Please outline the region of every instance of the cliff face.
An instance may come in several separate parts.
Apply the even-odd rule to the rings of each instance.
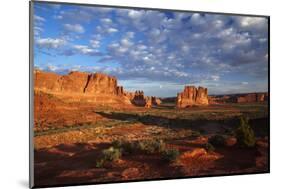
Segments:
[[[89,101],[97,103],[108,103],[119,104],[117,103],[131,104],[130,100],[124,95],[123,86],[117,86],[117,78],[101,73],[95,73],[91,74],[80,72],[71,72],[67,75],[60,75],[53,73],[38,71],[34,71],[34,86],[35,90],[40,91],[56,94],[60,96],[66,95],[75,97],[78,100],[83,97],[87,97]]]
[[[268,101],[268,93],[264,92],[259,92],[261,93],[251,93],[239,94],[221,95],[217,95],[209,96],[209,104],[214,104],[231,103],[251,103],[260,102],[264,102]]]
[[[60,76],[54,73],[40,72],[42,71],[35,71],[34,84],[35,88],[51,92],[59,92],[78,93],[83,94],[81,93],[92,94],[116,94],[119,89],[117,86],[117,81],[115,77],[112,77],[105,74],[99,73],[89,74],[81,72],[71,72],[67,75]]]
[[[263,102],[268,100],[268,94],[266,93],[251,93],[241,96],[237,97],[236,101],[238,102],[236,103],[244,103],[259,102]]]
[[[158,99],[155,97],[145,96],[143,91],[138,90],[133,93],[134,92],[124,92],[124,95],[130,99],[131,103],[135,105],[135,106],[139,106],[149,108],[153,107],[151,106],[153,105],[158,105],[160,104],[159,99]]]
[[[84,90],[86,94],[87,93],[92,94],[92,93],[97,94],[108,94],[117,95],[117,81],[115,77],[112,77],[105,74],[99,73],[94,73],[96,74],[92,74],[88,75],[88,80],[87,82]]]
[[[142,91],[135,91],[135,93],[132,99],[131,100],[134,105],[139,106],[145,106],[146,102],[146,97],[145,99],[144,92]]]
[[[177,108],[183,108],[195,105],[207,105],[209,104],[208,99],[208,93],[207,88],[199,87],[197,88],[193,86],[185,86],[184,91],[180,93],[178,93],[176,101],[176,104]]]
[[[153,105],[157,105],[156,106],[161,104],[162,103],[161,99],[154,96],[152,96],[151,99]]]

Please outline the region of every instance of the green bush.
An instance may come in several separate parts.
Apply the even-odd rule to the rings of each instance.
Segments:
[[[102,168],[104,165],[105,160],[103,159],[101,159],[97,161],[96,164],[96,168]]]
[[[120,149],[112,147],[109,148],[102,151],[103,157],[104,160],[109,161],[114,161],[120,158],[122,154]]]
[[[121,148],[123,151],[124,152],[128,154],[132,154],[133,152],[137,150],[136,142],[123,142],[121,146]]]
[[[162,141],[164,140],[143,140],[145,141],[140,141],[137,143],[137,147],[138,149],[147,153],[150,154],[158,152],[161,152],[165,150],[165,146],[166,146],[164,142]]]
[[[121,148],[124,142],[120,140],[115,140],[112,142],[112,146],[115,148]]]
[[[256,140],[255,135],[253,130],[249,124],[249,122],[248,118],[242,117],[240,119],[240,124],[236,131],[236,135],[237,141],[240,146],[247,147],[253,147],[255,144]]]
[[[97,161],[96,162],[96,167],[99,168],[103,167],[106,162],[110,162],[118,160],[122,155],[121,150],[117,148],[111,147],[102,151],[102,158]]]
[[[163,140],[151,140],[133,141],[129,142],[127,141],[123,141],[117,140],[112,142],[112,146],[115,148],[121,149],[122,153],[127,154],[131,154],[137,151],[141,151],[148,154],[159,153],[160,153],[165,150],[166,146]]]
[[[163,159],[169,162],[173,162],[176,161],[176,160],[180,154],[178,150],[176,149],[167,149],[163,151],[162,154]]]
[[[205,146],[206,151],[211,152],[212,152],[216,149],[215,148],[212,144],[208,143],[206,143]]]
[[[225,136],[221,135],[215,135],[213,136],[208,139],[208,143],[209,143],[214,146],[224,146],[225,144],[225,138],[226,140]]]
[[[131,142],[119,140],[116,140],[112,142],[112,146],[115,148],[117,148],[121,149],[121,151],[127,154],[129,154],[133,153],[136,149],[137,148],[136,146],[136,142]]]

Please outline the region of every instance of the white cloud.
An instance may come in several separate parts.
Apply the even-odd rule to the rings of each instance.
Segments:
[[[107,33],[113,33],[118,32],[118,29],[114,28],[108,28],[107,31]]]
[[[41,22],[45,22],[45,18],[41,17],[37,15],[34,15],[34,20],[37,21]]]
[[[86,23],[84,22],[88,23],[93,19],[94,15],[88,10],[84,8],[80,7],[79,9],[71,9],[66,11],[64,10],[59,11],[59,13],[53,17],[56,19],[64,21],[66,23]]]
[[[107,25],[112,24],[112,20],[108,18],[103,18],[100,20],[103,25]]]
[[[122,46],[127,47],[129,47],[133,45],[133,42],[126,38],[121,39],[121,42],[120,42]]]
[[[125,37],[127,38],[131,38],[129,39],[134,38],[135,34],[134,32],[130,31],[131,32],[126,32],[126,33]]]
[[[38,45],[39,48],[56,49],[66,44],[66,41],[64,39],[56,38],[40,38],[35,41],[36,45]]]
[[[144,11],[131,10],[128,12],[128,16],[133,19],[140,19],[143,15]]]
[[[91,55],[89,56],[98,55],[99,53],[99,51],[88,47],[89,46],[83,45],[74,45],[73,47],[77,52],[78,53],[85,55]]]
[[[220,76],[218,75],[212,75],[211,78],[213,81],[219,81],[220,80]]]
[[[266,23],[266,19],[265,18],[257,17],[247,17],[243,16],[245,17],[239,17],[239,24],[243,27],[260,26],[258,25],[264,24]]]
[[[38,36],[44,31],[43,28],[38,26],[34,26],[34,35],[37,36]]]
[[[90,40],[90,43],[93,48],[99,48],[100,46],[100,41],[98,40]]]
[[[80,33],[84,33],[85,31],[83,27],[84,26],[82,26],[79,24],[64,24],[63,26],[66,31]]]
[[[111,25],[99,25],[96,27],[96,31],[98,35],[104,36],[106,34],[111,34],[115,33],[119,31],[117,28],[111,27]]]

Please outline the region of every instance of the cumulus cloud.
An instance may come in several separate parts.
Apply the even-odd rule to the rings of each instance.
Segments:
[[[89,7],[69,7],[69,9],[60,9],[55,16],[55,20],[63,25],[64,30],[75,33],[81,37],[71,36],[63,38],[59,36],[55,38],[40,38],[37,42],[38,47],[57,49],[66,44],[66,39],[72,42],[59,51],[60,55],[69,56],[76,55],[97,57],[97,63],[102,63],[102,70],[114,75],[123,80],[132,80],[136,78],[153,82],[164,82],[182,85],[188,83],[204,85],[215,88],[231,79],[235,79],[235,88],[244,85],[246,79],[251,87],[255,80],[264,81],[267,76],[268,66],[268,26],[267,19],[262,17],[256,17],[221,15],[202,13],[174,12],[131,9],[120,9]],[[45,32],[43,28],[38,25],[34,29],[39,32]],[[35,18],[42,23],[46,22],[42,19]],[[83,67],[83,69],[97,69],[90,67]],[[111,69],[111,64],[118,65]],[[255,88],[262,86],[257,84]]]
[[[55,19],[65,22],[80,23],[89,23],[92,19],[94,15],[89,12],[90,11],[85,11],[84,8],[73,8],[66,11],[64,10],[59,11],[59,13],[55,15],[54,16]]]
[[[36,15],[34,15],[34,29],[33,27],[34,34],[36,37],[40,36],[40,34],[44,31],[43,26],[46,20],[46,19],[40,16]]]
[[[83,27],[84,26],[82,26],[79,24],[64,24],[64,26],[63,26],[66,31],[80,33],[84,33],[85,31]]]
[[[62,39],[58,38],[40,38],[35,41],[36,45],[40,48],[55,49],[56,49],[64,45],[65,45],[66,41]]]
[[[95,39],[91,40],[90,39],[90,43],[92,47],[96,49],[100,47],[100,41],[98,40],[93,40]]]
[[[34,15],[34,20],[38,22],[45,22],[45,19],[43,17],[36,15]]]
[[[69,46],[61,51],[60,50],[60,55],[69,56],[79,55],[90,56],[101,56],[102,54],[98,49],[92,48],[86,45],[72,45],[70,46]]]
[[[239,26],[243,27],[244,28],[252,28],[250,27],[258,28],[262,28],[267,26],[267,19],[262,17],[252,17],[240,16],[236,18]]]
[[[118,29],[114,28],[110,27],[112,28],[109,28],[105,31],[108,33],[113,33],[118,32]]]

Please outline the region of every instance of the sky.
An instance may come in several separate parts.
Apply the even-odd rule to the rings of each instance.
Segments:
[[[34,22],[33,26],[34,36],[34,64],[35,68],[60,74],[66,74],[71,71],[96,72],[103,72],[118,78],[118,85],[122,85],[126,91],[144,90],[145,95],[164,97],[176,96],[178,92],[182,91],[185,85],[190,85],[207,87],[210,94],[224,94],[268,91],[268,20],[263,17],[238,16],[217,14],[150,10],[85,6],[64,4],[49,4],[41,2],[34,2]]]

